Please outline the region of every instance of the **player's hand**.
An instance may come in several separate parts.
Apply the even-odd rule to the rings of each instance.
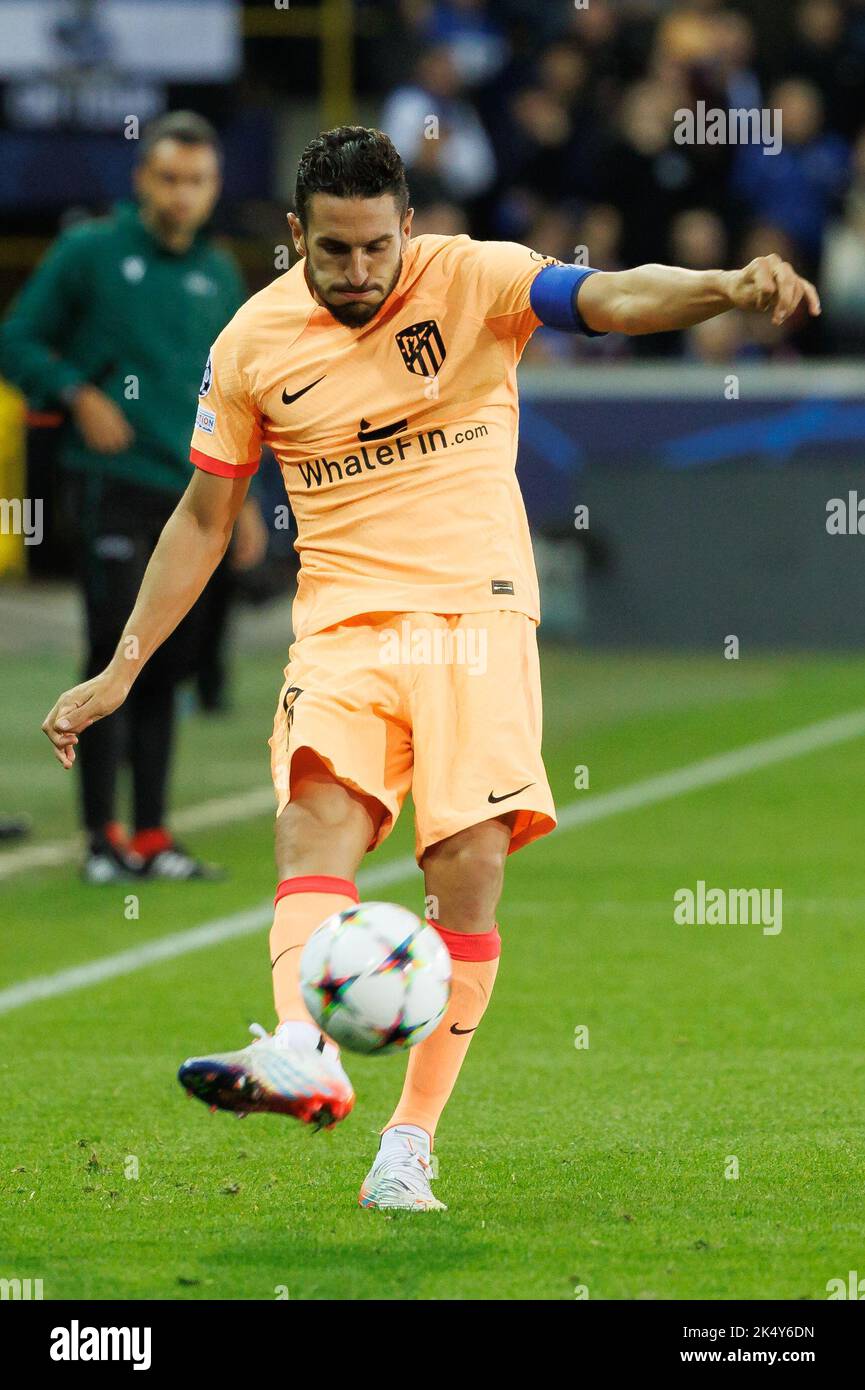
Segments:
[[[123,703],[129,688],[116,677],[109,668],[97,676],[78,685],[62,694],[40,727],[53,744],[55,756],[66,771],[73,765],[78,737],[91,724],[115,711]]]
[[[790,318],[804,300],[811,316],[819,316],[822,311],[818,291],[812,283],[797,274],[793,267],[776,254],[753,259],[744,269],[732,273],[730,295],[731,307],[765,313],[771,313],[773,326],[780,326]]]
[[[134,440],[134,432],[119,406],[97,387],[85,385],[76,393],[72,406],[72,416],[79,431],[88,447],[98,453],[113,454],[125,451]]]
[[[254,498],[248,498],[238,514],[234,529],[230,560],[231,568],[237,571],[251,570],[264,560],[266,554],[268,541],[268,530],[261,513],[260,507]]]

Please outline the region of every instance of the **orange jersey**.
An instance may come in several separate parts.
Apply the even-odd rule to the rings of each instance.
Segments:
[[[342,325],[312,297],[301,261],[248,301],[217,338],[204,376],[191,457],[196,466],[223,476],[244,476],[256,471],[262,445],[270,445],[280,465],[297,528],[301,566],[293,617],[295,634],[302,637],[359,614],[375,612],[471,613],[506,608],[539,620],[538,590],[526,514],[515,474],[518,437],[517,363],[531,334],[541,323],[528,302],[532,281],[552,259],[510,242],[479,242],[466,236],[423,235],[409,241],[397,285],[374,318],[360,329]]]

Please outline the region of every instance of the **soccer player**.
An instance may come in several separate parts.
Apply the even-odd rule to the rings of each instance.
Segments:
[[[518,413],[515,369],[528,338],[541,323],[574,332],[678,330],[734,308],[768,312],[779,325],[804,301],[818,314],[817,291],[777,257],[760,258],[738,272],[694,272],[654,265],[612,274],[566,265],[519,245],[437,235],[411,236],[412,214],[402,161],[389,140],[377,130],[344,126],[313,138],[301,157],[290,224],[299,263],[247,302],[216,340],[205,373],[192,450],[197,471],[155,551],[125,633],[138,639],[133,658],[121,646],[104,673],[61,696],[43,724],[63,767],[71,766],[80,734],[123,702],[143,664],[194,602],[225,548],[265,442],[278,458],[296,520],[301,564],[291,647],[270,743],[278,806],[276,828],[277,893],[270,945],[277,1028],[241,1050],[189,1059],[179,1070],[185,1087],[217,1108],[285,1112],[306,1121],[333,1123],[349,1113],[355,1097],[334,1045],[321,1035],[304,1008],[298,981],[300,949],[323,918],[356,902],[355,875],[364,855],[388,836],[411,786],[416,812],[416,851],[436,927],[453,958],[452,995],[443,1023],[409,1054],[404,1088],[359,1194],[364,1207],[440,1209],[429,1182],[434,1132],[493,990],[501,948],[496,914],[507,856],[555,828],[555,812],[540,753],[541,706],[536,639],[538,592],[525,513],[515,476]],[[484,659],[418,662],[391,656],[424,648]]]

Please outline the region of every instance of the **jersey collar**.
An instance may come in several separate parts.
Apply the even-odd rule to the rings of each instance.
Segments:
[[[197,255],[207,239],[202,229],[198,230],[186,251],[180,253],[173,251],[157,238],[144,222],[139,205],[131,200],[124,200],[117,203],[114,210],[116,218],[141,245],[153,254],[157,254],[181,261]]]

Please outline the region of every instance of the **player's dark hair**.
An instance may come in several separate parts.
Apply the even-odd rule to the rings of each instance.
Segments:
[[[150,122],[143,131],[139,146],[139,162],[144,163],[161,140],[170,139],[189,146],[207,146],[213,149],[221,161],[222,147],[216,130],[208,120],[196,112],[181,110],[166,113]]]
[[[295,195],[295,211],[301,223],[306,227],[309,199],[313,193],[322,192],[338,197],[372,198],[390,192],[393,196],[402,218],[409,206],[409,191],[403,161],[388,136],[378,129],[359,126],[341,126],[320,134],[311,140],[302,153],[298,168]]]

